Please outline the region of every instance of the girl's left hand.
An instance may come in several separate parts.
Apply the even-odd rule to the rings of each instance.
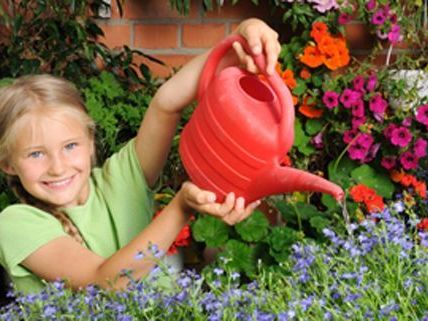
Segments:
[[[252,214],[254,210],[260,203],[260,201],[256,201],[245,206],[245,199],[241,197],[236,197],[234,193],[229,193],[226,197],[223,203],[217,203],[215,194],[209,191],[203,190],[199,188],[194,184],[190,182],[185,182],[182,187],[179,193],[182,193],[183,200],[187,206],[199,212],[214,216],[220,219],[228,225],[234,225],[244,220]]]

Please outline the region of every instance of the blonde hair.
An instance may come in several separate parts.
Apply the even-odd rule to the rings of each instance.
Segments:
[[[34,75],[19,78],[10,85],[0,88],[0,164],[6,165],[10,159],[11,151],[15,135],[15,125],[22,116],[41,107],[48,107],[59,110],[73,113],[87,129],[89,137],[94,140],[95,132],[95,124],[89,115],[87,111],[80,93],[74,85],[67,80],[49,75]],[[35,198],[25,190],[17,176],[7,175],[7,180],[10,187],[22,203],[31,205],[50,213],[60,221],[66,233],[81,244],[85,243],[79,231],[74,224],[63,211],[52,205],[41,201]]]

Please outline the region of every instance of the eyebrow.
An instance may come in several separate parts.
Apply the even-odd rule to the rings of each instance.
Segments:
[[[45,149],[45,146],[43,145],[36,145],[32,146],[25,147],[21,150],[24,152],[27,152],[35,150]],[[85,137],[83,136],[77,136],[79,137],[74,137],[66,140],[62,142],[61,141],[61,145],[64,145],[69,143],[78,141],[83,139]]]

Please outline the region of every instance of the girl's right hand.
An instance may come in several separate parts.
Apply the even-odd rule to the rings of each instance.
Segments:
[[[212,192],[200,189],[194,184],[190,182],[185,182],[182,186],[181,190],[177,193],[181,201],[181,205],[185,212],[188,212],[190,208],[198,212],[214,216],[220,219],[228,225],[234,225],[244,220],[252,214],[254,210],[260,203],[260,201],[256,201],[245,206],[245,199],[241,197],[236,197],[234,193],[228,193],[223,203],[216,202],[216,195]]]

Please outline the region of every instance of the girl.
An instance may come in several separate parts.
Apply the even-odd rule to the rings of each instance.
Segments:
[[[159,88],[146,113],[136,137],[104,163],[101,168],[93,168],[95,125],[86,112],[83,102],[77,90],[65,80],[46,75],[23,77],[0,91],[0,167],[7,176],[11,187],[23,204],[10,205],[0,215],[0,262],[6,269],[18,291],[35,292],[43,288],[44,283],[63,278],[71,288],[78,289],[93,283],[105,287],[124,288],[130,279],[118,276],[122,270],[131,270],[135,279],[148,274],[155,263],[151,258],[136,260],[136,254],[155,244],[163,251],[167,250],[188,220],[188,213],[194,210],[218,217],[230,225],[240,222],[251,214],[258,202],[244,206],[245,200],[229,194],[223,204],[216,203],[213,192],[201,190],[190,182],[185,182],[173,199],[163,210],[163,214],[152,220],[152,187],[156,181],[165,162],[181,111],[194,99],[200,73],[208,53],[195,58]],[[249,19],[242,22],[236,31],[245,37],[255,54],[265,53],[267,60],[267,72],[272,75],[280,49],[276,33],[259,19]],[[250,71],[255,71],[254,63],[239,44],[234,44],[237,55],[230,53],[229,63],[243,62]]]

